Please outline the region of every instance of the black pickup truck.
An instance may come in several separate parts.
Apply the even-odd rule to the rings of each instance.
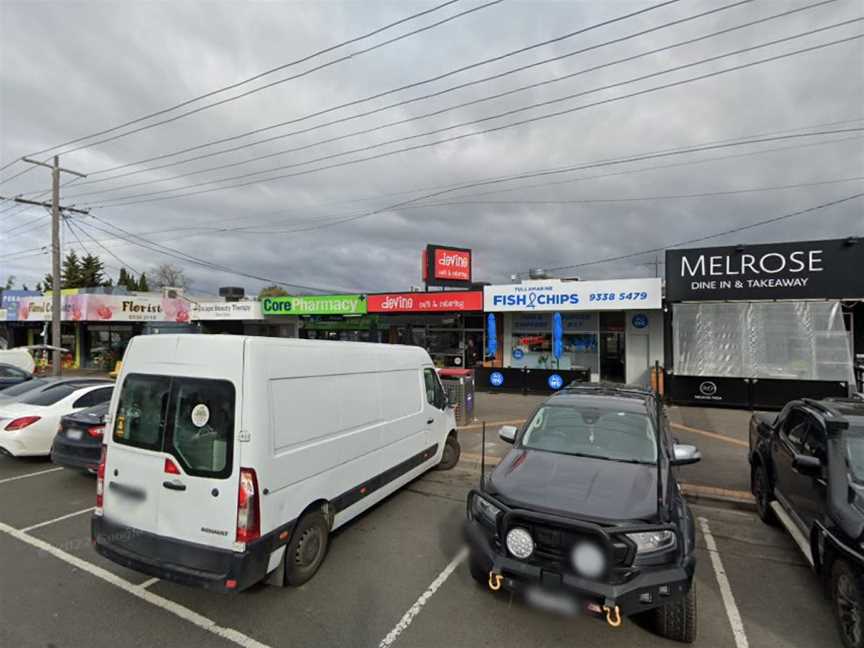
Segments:
[[[465,531],[470,550],[469,565],[473,578],[495,592],[501,588],[524,595],[529,603],[561,612],[605,617],[610,626],[618,627],[625,616],[642,615],[665,637],[689,643],[696,637],[696,597],[692,586],[695,566],[694,519],[679,489],[673,467],[698,462],[701,456],[695,447],[675,444],[663,409],[652,392],[636,387],[595,384],[574,384],[552,396],[540,405],[520,431],[510,425],[502,427],[498,436],[514,446],[486,481],[468,495]]]
[[[821,401],[806,399],[790,402],[777,416],[757,413],[751,418],[749,440],[752,490],[760,518],[768,524],[783,524],[822,580],[831,599],[841,639],[846,648],[864,648],[864,487],[864,402],[850,399],[826,399]]]

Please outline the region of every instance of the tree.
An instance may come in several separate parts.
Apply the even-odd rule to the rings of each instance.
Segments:
[[[81,261],[74,250],[70,250],[63,261],[61,271],[61,288],[74,288],[81,287],[82,275]],[[47,281],[51,275],[46,275],[46,286],[51,285],[53,281]]]
[[[79,281],[78,285],[70,285],[64,281],[64,287],[75,288],[105,286],[111,286],[111,280],[104,273],[104,264],[98,257],[88,253],[80,262]]]
[[[281,287],[277,285],[273,284],[262,289],[258,296],[259,300],[267,297],[288,296],[289,294],[286,290]]]
[[[4,286],[2,290],[12,290],[14,287],[15,282],[16,278],[14,275],[10,275],[7,279]]]
[[[140,276],[138,281],[137,290],[143,292],[149,292],[149,287],[148,282],[146,277],[146,273],[142,273]]]
[[[165,287],[188,288],[189,284],[185,276],[184,271],[169,263],[164,263],[157,267],[154,274],[155,275],[154,282],[156,287],[161,288]]]

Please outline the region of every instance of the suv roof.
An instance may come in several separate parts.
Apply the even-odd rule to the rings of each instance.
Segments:
[[[804,398],[802,402],[832,419],[841,419],[858,424],[864,423],[864,401],[851,398],[825,398],[820,400]]]
[[[610,405],[612,400],[616,401],[615,407],[635,411],[644,411],[654,409],[656,402],[656,396],[654,392],[641,386],[612,383],[584,383],[574,382],[550,396],[546,402],[552,405],[574,405],[583,404],[587,401],[594,401],[590,405],[603,407]]]
[[[566,394],[573,395],[583,394],[586,395],[603,395],[620,397],[625,398],[635,398],[644,400],[646,398],[656,398],[655,392],[648,388],[642,386],[617,383],[600,382],[596,383],[573,382],[553,395],[553,396]]]

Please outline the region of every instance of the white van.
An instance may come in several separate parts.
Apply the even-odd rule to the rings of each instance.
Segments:
[[[454,416],[428,354],[421,347],[221,335],[186,335],[136,336],[128,346],[111,405],[98,475],[96,508],[92,521],[92,536],[97,552],[121,565],[164,579],[220,591],[240,591],[268,577],[271,583],[300,585],[313,576],[324,558],[331,532],[432,467],[452,468],[460,458]]]

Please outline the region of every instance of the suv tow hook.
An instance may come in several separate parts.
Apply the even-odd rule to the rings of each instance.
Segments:
[[[615,605],[604,605],[603,610],[606,616],[606,620],[609,626],[616,628],[620,626],[622,622],[619,606]]]
[[[492,591],[496,591],[500,590],[503,580],[503,576],[499,573],[495,573],[495,571],[490,571],[489,575],[488,586]]]

